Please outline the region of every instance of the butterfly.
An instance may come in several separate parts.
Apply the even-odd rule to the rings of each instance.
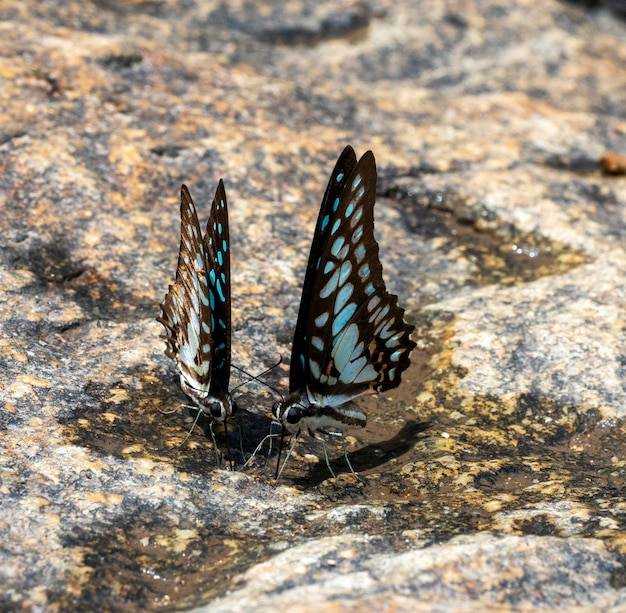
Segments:
[[[175,361],[180,375],[180,384],[183,391],[204,414],[224,421],[235,412],[236,407],[228,392],[231,356],[231,306],[229,232],[226,193],[221,179],[215,194],[204,235],[202,234],[196,210],[188,189],[184,184],[181,188],[181,237],[175,283],[169,287],[165,300],[161,305],[162,315],[156,319],[165,326],[166,355]]]
[[[298,433],[303,430],[338,430],[366,426],[366,416],[353,400],[361,395],[389,390],[400,385],[401,374],[410,365],[410,354],[416,343],[409,338],[415,327],[404,322],[404,310],[397,304],[397,297],[386,290],[374,232],[373,206],[375,202],[377,175],[374,154],[369,150],[357,161],[353,147],[347,146],[339,157],[323,197],[309,257],[292,347],[288,398],[273,405],[272,414],[283,426],[283,432]]]

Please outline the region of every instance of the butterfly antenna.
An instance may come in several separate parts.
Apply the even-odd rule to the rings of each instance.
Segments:
[[[245,375],[250,378],[248,380],[241,383],[231,389],[231,393],[240,387],[244,386],[253,381],[255,381],[267,387],[278,395],[282,398],[282,396],[278,390],[271,385],[260,379],[262,377],[270,372],[282,363],[282,356],[280,356],[278,361],[273,365],[268,368],[258,375],[253,375],[245,370],[234,365],[231,365],[231,367]]]

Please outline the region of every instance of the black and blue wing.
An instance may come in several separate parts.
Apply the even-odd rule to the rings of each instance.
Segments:
[[[228,392],[231,360],[231,292],[230,269],[230,247],[227,202],[223,181],[220,180],[212,203],[211,210],[204,237],[204,246],[207,260],[209,305],[211,312],[209,320],[213,342],[213,369],[210,394],[217,396],[224,395]]]
[[[295,332],[293,340],[290,369],[290,382],[289,387],[290,393],[304,388],[308,380],[307,354],[308,350],[307,335],[307,327],[311,318],[310,314],[317,309],[313,302],[313,286],[318,275],[319,261],[322,256],[325,240],[331,230],[330,219],[334,214],[333,209],[344,191],[349,177],[357,164],[355,152],[351,146],[347,146],[340,156],[333,170],[323,198],[314,233],[305,276]]]
[[[414,327],[404,322],[404,311],[398,304],[396,296],[388,292],[384,283],[378,245],[374,237],[374,209],[377,175],[374,157],[371,151],[366,152],[358,162],[351,147],[347,147],[341,155],[330,180],[319,216],[308,265],[293,349],[291,369],[296,369],[290,380],[290,392],[305,386],[311,403],[320,406],[337,407],[364,393],[385,391],[399,385],[402,373],[410,364],[410,353],[416,344],[409,338]]]

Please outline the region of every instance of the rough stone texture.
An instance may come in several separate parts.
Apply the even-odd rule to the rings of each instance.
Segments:
[[[626,155],[626,26],[620,2],[448,1],[212,2],[161,0],[105,0],[81,2],[0,2],[0,202],[4,224],[0,242],[0,586],[2,610],[211,610],[347,610],[551,610],[626,607],[625,535],[626,299],[626,177],[604,173],[599,161],[606,153]],[[192,421],[171,362],[164,355],[157,308],[174,276],[179,230],[177,195],[183,181],[189,186],[203,220],[219,177],[224,177],[231,210],[234,364],[256,374],[288,354],[318,204],[336,157],[347,142],[376,154],[380,179],[375,221],[387,283],[405,305],[419,345],[401,388],[363,402],[369,426],[346,436],[346,448],[359,479],[347,472],[341,441],[327,443],[336,479],[330,478],[320,442],[302,437],[277,486],[272,478],[277,452],[264,450],[238,473],[223,470],[204,421],[181,446]],[[270,429],[269,409],[276,394],[263,386],[249,385],[234,392],[241,408],[245,458]],[[285,362],[266,376],[271,386],[285,391],[289,366]],[[229,439],[239,469],[244,462],[235,428]],[[217,444],[225,450],[224,432],[215,426]]]

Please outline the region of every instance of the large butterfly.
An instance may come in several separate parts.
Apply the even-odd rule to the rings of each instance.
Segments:
[[[364,394],[379,392],[398,387],[402,373],[410,364],[409,354],[416,345],[409,337],[414,328],[403,320],[404,311],[397,303],[397,296],[387,292],[378,255],[379,248],[373,234],[374,226],[373,208],[375,201],[377,176],[374,156],[370,150],[357,161],[354,150],[348,145],[341,154],[332,173],[321,205],[308,262],[291,354],[289,395],[285,401],[275,403],[272,410],[275,418],[292,434],[304,430],[342,430],[366,425],[366,416],[352,399]]]
[[[181,237],[175,283],[171,285],[161,306],[162,314],[157,320],[165,326],[166,355],[175,361],[179,371],[181,388],[201,411],[217,419],[226,420],[236,409],[228,392],[231,355],[231,304],[229,238],[227,204],[224,186],[220,179],[212,205],[206,231],[202,234],[195,207],[187,187],[181,186]]]

